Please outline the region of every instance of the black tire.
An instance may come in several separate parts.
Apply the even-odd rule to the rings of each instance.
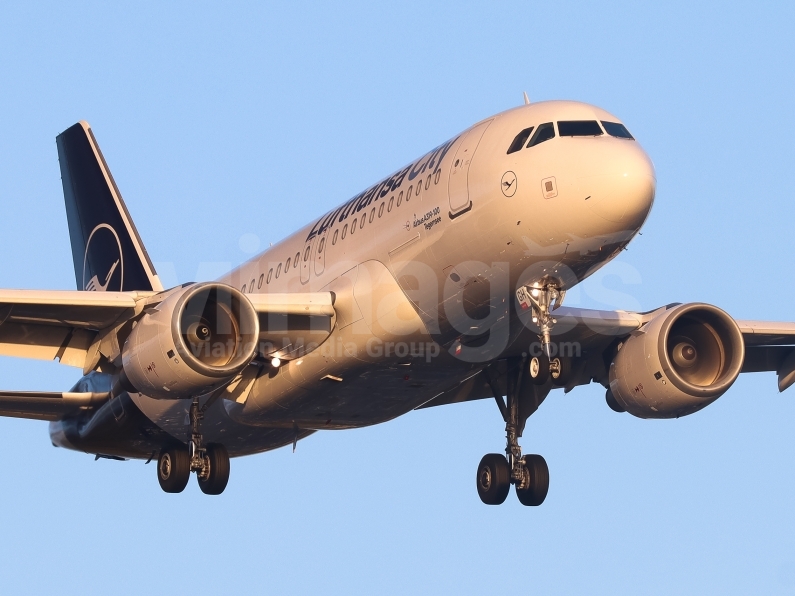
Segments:
[[[530,359],[528,367],[529,369],[529,375],[533,383],[537,385],[543,385],[548,381],[550,373],[550,365],[549,358],[545,355],[540,355]]]
[[[187,450],[183,448],[173,447],[169,447],[161,450],[158,458],[157,467],[158,480],[163,491],[167,493],[179,493],[184,490],[189,480],[190,472],[190,460]]]
[[[549,485],[549,469],[543,457],[539,455],[526,455],[523,459],[527,471],[529,475],[529,486],[524,489],[515,488],[517,497],[522,504],[526,506],[538,506],[542,504],[547,496]]]
[[[484,504],[491,505],[498,505],[504,502],[510,489],[510,471],[507,460],[502,454],[487,454],[481,459],[477,473],[477,488],[480,499]]]
[[[560,387],[566,386],[572,378],[572,358],[553,358],[552,363],[557,368],[557,372],[550,372],[553,384]]]
[[[209,468],[204,475],[201,473],[197,474],[197,478],[199,486],[203,493],[210,495],[220,495],[225,489],[229,480],[230,470],[230,461],[228,453],[225,447],[219,444],[211,444],[207,446],[205,453],[205,465]]]

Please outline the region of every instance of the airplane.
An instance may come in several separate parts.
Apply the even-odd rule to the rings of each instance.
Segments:
[[[478,122],[216,280],[164,289],[88,123],[80,121],[56,137],[77,291],[0,290],[0,355],[49,360],[82,369],[82,378],[67,392],[0,391],[0,415],[47,420],[52,445],[111,459],[155,460],[159,484],[166,493],[183,492],[193,471],[204,494],[222,494],[230,476],[230,459],[293,445],[316,431],[356,428],[382,423],[414,410],[493,398],[505,424],[506,452],[485,455],[477,468],[476,487],[483,504],[503,504],[512,486],[522,505],[541,506],[549,490],[549,469],[542,455],[523,454],[519,442],[527,421],[554,388],[569,391],[592,382],[602,384],[609,408],[643,418],[677,418],[699,411],[726,393],[741,372],[776,372],[780,392],[795,384],[795,323],[736,320],[716,306],[704,303],[669,304],[645,313],[564,307],[565,293],[616,257],[641,230],[655,200],[656,174],[650,158],[620,119],[600,108],[576,101],[531,102]]]

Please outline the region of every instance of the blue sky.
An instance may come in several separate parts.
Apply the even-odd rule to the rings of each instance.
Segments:
[[[78,120],[89,120],[153,260],[167,283],[210,278],[288,233],[480,119],[521,103],[523,90],[533,99],[574,99],[594,103],[620,116],[654,160],[658,178],[657,201],[643,232],[620,258],[567,299],[575,306],[649,309],[672,302],[701,301],[717,304],[739,319],[795,320],[793,265],[795,85],[793,78],[795,7],[781,2],[561,2],[535,3],[501,1],[488,3],[239,3],[224,7],[205,2],[139,3],[4,3],[0,9],[0,256],[0,287],[73,289],[74,281],[54,136]],[[414,412],[387,424],[355,431],[320,433],[289,449],[233,461],[230,485],[221,498],[206,499],[193,484],[179,497],[161,493],[151,464],[105,461],[50,447],[46,423],[0,418],[3,463],[0,496],[0,588],[5,593],[177,592],[404,593],[590,593],[629,594],[795,592],[795,419],[794,390],[779,396],[773,374],[743,376],[726,395],[704,411],[677,421],[645,421],[610,412],[597,385],[550,397],[526,425],[524,451],[544,454],[552,470],[549,497],[541,508],[524,508],[512,497],[501,507],[484,507],[475,493],[474,470],[482,454],[503,450],[503,425],[495,405],[487,401]],[[0,388],[65,390],[80,372],[54,364],[0,358]]]

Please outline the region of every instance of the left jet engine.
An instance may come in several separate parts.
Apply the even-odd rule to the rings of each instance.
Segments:
[[[640,418],[674,418],[690,414],[712,403],[727,391],[740,373],[744,359],[744,341],[736,322],[725,312],[712,305],[697,303],[679,305],[659,314],[640,329],[632,333],[621,345],[610,367],[608,405],[616,409],[610,402],[611,397],[620,409]]]
[[[203,283],[188,286],[172,293],[158,305],[144,314],[135,324],[122,349],[123,385],[152,398],[165,399],[191,398],[217,389],[232,380],[254,358],[259,334],[259,318],[250,301],[239,291],[227,285],[215,283]]]

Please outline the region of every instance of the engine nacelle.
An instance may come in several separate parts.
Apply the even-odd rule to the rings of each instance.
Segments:
[[[259,318],[249,300],[239,291],[227,285],[215,283],[202,283],[188,286],[171,294],[153,310],[149,311],[135,324],[122,349],[122,360],[124,375],[134,390],[150,397],[164,399],[189,398],[209,392],[228,382],[252,360],[256,349],[259,333]]]
[[[610,367],[609,376],[610,390],[616,402],[628,412],[640,418],[676,418],[696,412],[714,401],[727,391],[741,371],[745,353],[743,337],[736,323],[727,313],[712,305],[697,303],[678,305],[658,315],[640,329],[632,333],[622,344]]]

